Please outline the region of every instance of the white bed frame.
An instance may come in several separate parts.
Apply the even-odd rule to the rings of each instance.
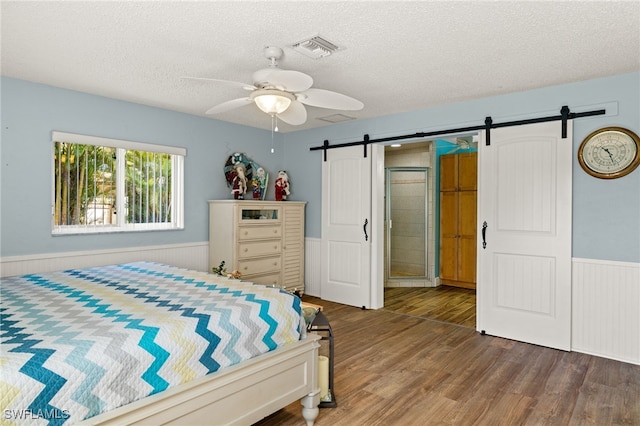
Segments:
[[[312,426],[319,413],[318,360],[319,335],[307,332],[307,338],[206,376],[88,419],[76,424],[81,425],[162,425],[166,424],[181,425],[250,425],[301,398],[302,414],[308,426]],[[65,257],[49,256],[45,259],[28,257],[0,258],[0,276],[7,276],[58,270],[68,268],[83,268],[107,263],[121,263],[131,257],[131,253],[125,253],[126,258],[113,258],[113,254],[101,253],[82,256],[72,253]],[[115,254],[122,255],[119,248]]]
[[[319,393],[317,368],[319,336],[310,332],[305,339],[259,356],[223,370],[151,396],[103,414],[90,418],[77,425],[162,425],[166,424],[181,425],[250,425],[301,398],[302,414],[308,426],[312,426],[318,415]]]

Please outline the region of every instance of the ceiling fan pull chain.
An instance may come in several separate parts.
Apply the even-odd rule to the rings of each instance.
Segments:
[[[274,151],[274,132],[275,130],[274,125],[275,115],[273,115],[271,116],[272,126],[272,143],[271,152],[273,155]]]

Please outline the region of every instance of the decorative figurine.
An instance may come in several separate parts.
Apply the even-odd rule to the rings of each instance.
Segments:
[[[244,199],[244,195],[247,189],[247,179],[244,165],[241,163],[236,163],[233,169],[233,171],[235,174],[232,181],[232,194],[234,195],[234,199]]]
[[[285,170],[278,171],[278,176],[275,182],[275,195],[276,201],[285,201],[290,193],[290,187],[289,178]]]
[[[247,190],[247,182],[251,181],[252,175],[252,168],[250,160],[242,153],[235,153],[229,157],[225,163],[224,172],[228,187],[232,188],[231,193],[234,197],[234,199],[244,199],[244,195]]]
[[[265,196],[266,188],[267,187],[268,175],[265,170],[261,167],[256,165],[254,177],[252,181],[253,191],[253,199],[263,200]]]
[[[218,267],[213,267],[212,269],[212,273],[218,275],[222,276],[222,275],[226,274],[225,260],[222,260]]]
[[[221,276],[226,276],[227,278],[236,279],[240,279],[242,275],[238,270],[234,270],[233,272],[228,273],[225,266],[225,262],[226,261],[222,260],[218,267],[213,267],[212,269],[212,273]]]

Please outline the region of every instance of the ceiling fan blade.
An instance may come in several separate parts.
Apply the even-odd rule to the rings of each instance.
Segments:
[[[277,115],[278,118],[287,123],[291,125],[300,125],[306,122],[307,118],[307,114],[306,109],[303,104],[295,100],[290,104],[290,106],[284,112]]]
[[[213,107],[206,111],[206,115],[211,115],[221,113],[253,103],[253,101],[248,97],[246,98],[239,98],[224,102]]]
[[[311,88],[301,93],[297,94],[297,99],[304,104],[317,107],[341,110],[360,110],[365,106],[361,101],[339,93],[322,89]]]
[[[300,92],[309,89],[313,84],[313,79],[308,75],[301,72],[289,70],[284,70],[276,68],[267,68],[255,72],[253,75],[254,84],[259,87],[270,88],[275,88],[286,91],[295,92]]]
[[[190,77],[186,76],[180,78],[199,81],[219,83],[240,87],[246,90],[254,90],[257,88],[251,84],[239,82],[219,79],[210,78],[194,77]]]

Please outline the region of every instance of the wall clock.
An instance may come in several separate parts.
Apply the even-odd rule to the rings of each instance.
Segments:
[[[578,159],[582,168],[589,174],[595,177],[603,179],[610,179],[622,177],[632,172],[640,163],[640,137],[630,130],[619,127],[607,127],[595,131],[588,135],[581,144],[578,151]]]

